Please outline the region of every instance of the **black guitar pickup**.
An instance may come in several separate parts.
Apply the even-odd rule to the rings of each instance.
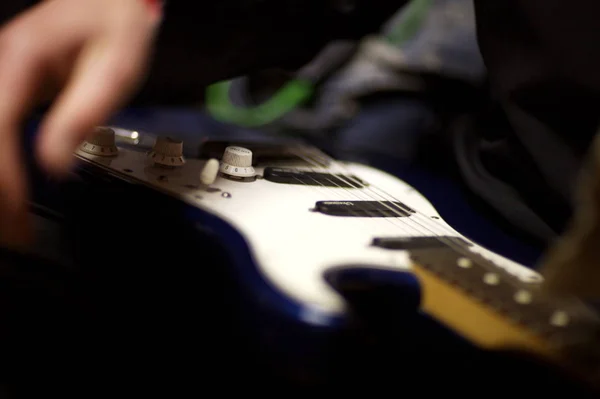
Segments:
[[[317,172],[286,168],[267,167],[264,171],[263,176],[265,180],[276,183],[285,184],[302,185],[352,189],[358,189],[366,187],[366,183],[355,176],[351,175],[334,174]]]
[[[448,236],[428,236],[416,237],[404,236],[402,237],[377,237],[372,240],[372,246],[390,250],[406,250],[427,249],[459,246],[463,248],[467,248],[474,245],[460,237]]]
[[[416,212],[401,202],[383,201],[318,201],[315,206],[314,211],[332,216],[355,217],[373,218],[392,217],[406,217]]]

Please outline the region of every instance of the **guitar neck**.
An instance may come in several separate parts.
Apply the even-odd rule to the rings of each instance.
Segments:
[[[595,374],[600,362],[597,339],[600,335],[600,324],[594,312],[578,300],[549,297],[537,283],[525,283],[477,254],[466,255],[449,246],[411,250],[410,256],[414,264],[414,271],[423,288],[421,309],[479,347],[489,350],[514,350],[528,353],[561,367],[567,368],[595,385],[596,381]]]

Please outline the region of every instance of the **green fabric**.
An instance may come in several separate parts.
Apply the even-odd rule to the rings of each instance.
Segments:
[[[212,85],[207,88],[206,99],[207,109],[214,118],[221,121],[248,127],[256,127],[265,125],[271,123],[300,105],[309,99],[312,95],[314,90],[312,85],[309,81],[293,80],[289,82],[267,101],[252,108],[246,108],[237,106],[230,101],[229,92],[231,85],[230,81],[220,82]]]

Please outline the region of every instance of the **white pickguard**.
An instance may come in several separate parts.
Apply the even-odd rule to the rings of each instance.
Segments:
[[[344,300],[323,280],[323,274],[328,268],[350,264],[363,264],[398,270],[410,270],[411,265],[406,252],[381,249],[370,246],[373,237],[406,236],[462,236],[443,221],[430,202],[413,188],[391,175],[363,165],[337,162],[331,171],[339,173],[341,167],[344,172],[354,174],[371,185],[361,189],[351,189],[279,184],[260,179],[250,183],[232,181],[219,176],[211,187],[221,189],[211,193],[198,183],[205,160],[189,159],[180,169],[168,170],[155,168],[144,152],[120,148],[119,155],[113,158],[99,157],[77,151],[79,157],[110,169],[115,174],[142,182],[220,217],[237,229],[247,241],[257,266],[265,279],[287,296],[305,305],[308,311],[333,315],[344,311]],[[409,217],[381,218],[337,217],[311,211],[317,201],[348,201],[367,200],[388,201],[399,200],[418,212]],[[498,265],[528,282],[541,281],[541,276],[534,271],[474,244],[471,250],[487,257]],[[262,175],[263,167],[256,167],[257,173]]]

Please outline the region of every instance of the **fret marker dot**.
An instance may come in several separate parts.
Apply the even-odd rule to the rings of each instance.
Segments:
[[[493,273],[488,273],[484,275],[483,280],[486,284],[491,285],[498,285],[500,282],[500,278],[497,274]]]
[[[515,293],[514,299],[517,303],[522,304],[530,304],[532,301],[532,295],[529,291],[525,290],[521,290]]]
[[[472,267],[472,262],[471,260],[467,258],[462,257],[458,259],[457,264],[460,268],[468,269],[468,268]]]
[[[550,322],[553,326],[560,327],[564,327],[568,325],[570,321],[569,316],[566,312],[562,311],[555,311],[551,317]]]

